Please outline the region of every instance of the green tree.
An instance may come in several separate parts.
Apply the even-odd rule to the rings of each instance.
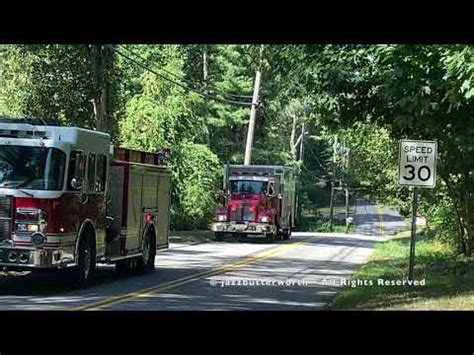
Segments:
[[[30,116],[56,119],[68,125],[75,125],[102,130],[107,129],[109,133],[116,134],[116,119],[113,108],[116,104],[117,96],[116,80],[113,74],[114,56],[100,46],[94,45],[14,45],[1,47],[0,97],[0,109],[4,114],[16,116]]]
[[[5,115],[16,116],[25,114],[26,103],[31,81],[31,71],[32,67],[31,58],[24,55],[19,47],[15,45],[2,45],[0,48],[0,114]]]
[[[323,51],[310,49],[309,59],[313,62],[312,81],[308,87],[319,100],[318,108],[326,124],[335,127],[339,126],[349,127],[357,121],[371,121],[385,127],[390,126],[390,136],[397,140],[401,138],[422,139],[436,139],[439,143],[438,173],[444,184],[456,210],[459,228],[458,235],[463,252],[467,255],[472,252],[473,227],[473,184],[472,180],[473,172],[474,123],[472,93],[472,46],[406,45],[359,45],[357,46],[326,46]],[[426,191],[424,195],[437,193]]]
[[[221,165],[217,156],[206,146],[188,141],[184,141],[177,148],[174,154],[173,163],[173,175],[175,183],[172,196],[173,200],[173,213],[175,217],[172,221],[172,227],[179,230],[193,228],[207,229],[208,225],[217,205],[215,192],[218,180],[221,175]]]

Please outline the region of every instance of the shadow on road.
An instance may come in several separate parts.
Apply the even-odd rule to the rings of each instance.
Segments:
[[[218,279],[225,279],[229,277],[247,277],[255,278],[270,277],[279,279],[294,278],[307,278],[309,283],[305,286],[279,287],[266,286],[242,287],[221,287],[211,285],[211,279],[200,279],[162,293],[143,296],[112,309],[132,309],[177,310],[256,309],[312,309],[325,306],[337,291],[336,287],[321,284],[322,277],[346,277],[357,268],[360,264],[338,260],[316,260],[297,254],[290,256],[281,255],[275,258],[265,259],[224,274],[213,276]],[[117,273],[113,266],[101,266],[91,286],[82,290],[73,290],[70,274],[66,271],[39,275],[29,274],[21,276],[0,277],[0,309],[62,309],[76,307],[108,298],[133,292],[162,284],[205,271],[229,262],[229,256],[225,254],[208,255],[203,259],[203,252],[196,250],[161,252],[157,258],[158,262],[157,271],[151,274],[132,276],[123,276]],[[353,241],[349,238],[339,241],[326,238],[318,243],[329,244],[344,250],[341,246],[353,246]],[[319,250],[322,245],[310,240],[306,247],[308,252]],[[359,244],[370,246],[372,242],[362,240]],[[235,257],[232,262],[239,261]],[[176,258],[178,252],[180,257]]]
[[[338,236],[336,239],[329,236],[324,238],[316,240],[306,242],[309,244],[333,246],[357,247],[362,248],[373,248],[379,241],[375,239],[367,239],[355,238],[350,236],[344,237]]]
[[[77,291],[71,273],[72,270],[54,270],[50,271],[29,272],[22,275],[8,275],[0,277],[0,296],[41,296],[56,295],[67,292]],[[114,267],[106,266],[101,266],[96,272],[95,276],[88,288],[92,288],[96,286],[127,278],[140,277],[140,275],[122,275],[115,271]]]
[[[198,280],[192,283],[161,293],[148,294],[142,297],[114,306],[113,310],[144,310],[149,309],[160,310],[312,310],[325,307],[338,291],[338,287],[323,283],[324,279],[337,278],[347,278],[360,265],[350,262],[330,260],[313,261],[309,264],[307,259],[282,257],[277,259],[268,259],[257,264],[253,264],[241,270]],[[232,280],[247,280],[268,279],[277,280],[298,279],[308,284],[275,286],[262,285],[258,286],[231,285]]]

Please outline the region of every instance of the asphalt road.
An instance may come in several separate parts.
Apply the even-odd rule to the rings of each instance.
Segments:
[[[380,211],[373,205],[364,201],[357,201],[355,220],[357,225],[357,235],[295,232],[290,240],[271,244],[248,240],[244,242],[229,240],[193,245],[173,242],[168,250],[158,252],[156,259],[156,272],[151,274],[120,276],[116,273],[113,266],[101,266],[92,285],[82,290],[73,290],[67,272],[48,274],[29,274],[13,276],[0,276],[0,309],[19,310],[305,310],[324,309],[341,287],[341,282],[348,279],[369,257],[376,243],[387,239],[392,234],[407,227],[398,214],[389,210]]]

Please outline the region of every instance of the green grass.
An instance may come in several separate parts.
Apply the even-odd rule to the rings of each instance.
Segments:
[[[170,231],[170,242],[179,243],[185,243],[196,244],[209,242],[214,239],[214,233],[209,230],[193,230],[189,231]]]
[[[329,219],[324,216],[303,216],[300,227],[298,229],[302,231],[313,232],[330,232],[329,227]],[[346,233],[346,226],[344,221],[334,219],[333,224],[333,233]],[[353,234],[355,231],[355,226],[351,225],[348,232]]]
[[[376,280],[380,278],[387,280],[401,280],[407,278],[409,247],[409,231],[401,233],[391,240],[378,245],[368,263],[360,269],[352,279],[367,280],[373,280],[373,286],[361,286],[355,287],[345,286],[328,308],[333,309],[406,309],[441,310],[474,309],[474,265],[473,260],[455,255],[453,247],[438,239],[428,238],[425,233],[421,232],[417,239],[416,250],[415,275],[416,280],[426,279],[426,286],[378,286]]]
[[[339,214],[345,215],[346,211],[346,207],[344,206],[334,206],[333,211],[333,213],[334,215]],[[329,216],[330,212],[330,208],[328,207],[319,207],[321,208],[317,208],[317,210],[320,214],[324,215]],[[355,208],[354,206],[350,206],[349,209],[349,213],[351,214],[355,213]]]

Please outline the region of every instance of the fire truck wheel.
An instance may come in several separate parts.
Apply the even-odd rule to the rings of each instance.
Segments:
[[[269,234],[269,236],[268,234],[266,238],[265,238],[268,243],[273,243],[275,240],[275,235],[273,234]]]
[[[287,230],[286,228],[283,232],[283,239],[286,240],[290,239],[291,231],[289,228]]]
[[[88,232],[82,236],[79,242],[78,251],[78,264],[74,271],[75,275],[76,286],[81,287],[85,286],[89,283],[93,276],[95,271],[96,265],[95,255],[96,255],[94,239]]]
[[[142,255],[141,257],[137,258],[137,271],[142,272],[146,272],[155,271],[156,242],[155,235],[151,229],[149,228],[146,233],[143,240]]]
[[[215,232],[214,237],[215,240],[218,241],[222,241],[223,239],[223,233],[219,232]]]
[[[281,241],[283,238],[283,232],[279,230],[277,230],[275,238],[275,240]]]

